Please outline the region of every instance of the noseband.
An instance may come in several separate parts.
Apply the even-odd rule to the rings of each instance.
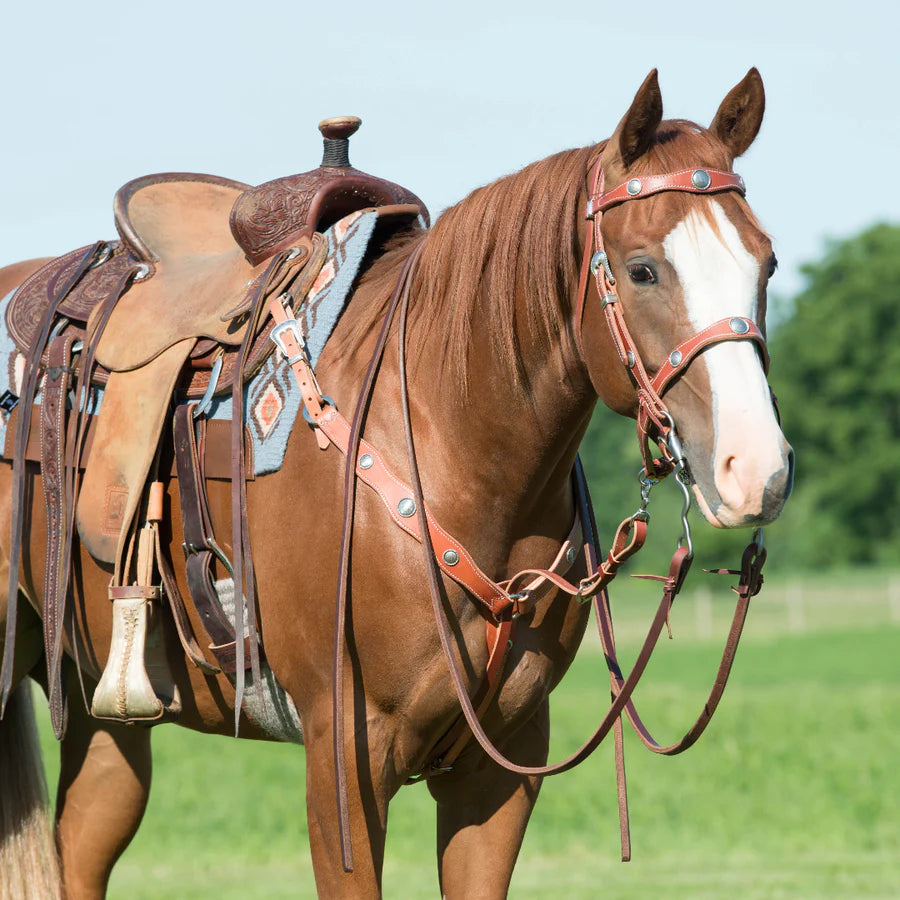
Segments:
[[[600,301],[616,350],[636,389],[638,405],[637,421],[638,435],[647,477],[658,479],[672,472],[682,459],[673,419],[661,397],[684,372],[701,351],[716,343],[738,340],[753,340],[760,350],[764,370],[768,372],[769,359],[764,336],[755,321],[740,315],[720,319],[679,344],[666,357],[651,377],[627,326],[615,288],[616,283],[604,245],[602,230],[602,215],[606,210],[629,201],[671,191],[699,194],[709,194],[733,191],[745,195],[744,179],[735,173],[703,168],[689,169],[672,173],[631,178],[609,191],[604,191],[604,174],[599,156],[592,168],[589,178],[591,188],[586,210],[587,230],[576,307],[576,324],[579,348],[581,344],[581,327],[590,274],[594,277]],[[663,456],[654,460],[650,450],[651,441],[658,445]]]

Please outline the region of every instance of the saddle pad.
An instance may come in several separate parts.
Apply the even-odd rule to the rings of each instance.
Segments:
[[[378,210],[366,210],[353,213],[341,220],[324,233],[328,243],[328,255],[321,271],[297,317],[307,337],[307,351],[314,367],[348,300],[380,215]],[[277,471],[281,468],[289,437],[302,404],[301,395],[292,371],[280,353],[273,353],[246,387],[245,408],[253,446],[254,474],[258,476]],[[209,418],[231,420],[232,398],[224,397],[214,402],[208,414]]]

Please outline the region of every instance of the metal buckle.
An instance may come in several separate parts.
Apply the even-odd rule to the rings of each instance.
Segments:
[[[605,273],[607,282],[610,286],[615,285],[616,280],[612,272],[608,257],[605,251],[601,249],[596,251],[593,256],[590,263],[590,269],[592,274],[596,275],[601,266]]]
[[[296,318],[289,318],[274,328],[271,333],[270,338],[276,345],[278,349],[290,365],[305,357],[305,339],[300,324]],[[293,336],[301,352],[293,357],[289,356],[285,341],[283,336],[285,332],[289,332]]]
[[[223,364],[223,356],[221,352],[214,362],[207,388],[202,398],[192,411],[192,416],[195,420],[207,412],[212,402],[213,396],[216,389]]]

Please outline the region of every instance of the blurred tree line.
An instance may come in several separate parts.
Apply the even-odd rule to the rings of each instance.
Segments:
[[[765,530],[770,566],[808,569],[863,564],[900,564],[900,226],[881,224],[847,240],[830,242],[821,260],[803,266],[805,287],[790,303],[777,328],[770,329],[771,383],[778,398],[784,430],[796,453],[795,489],[780,519]],[[633,424],[601,408],[596,411],[581,450],[597,509],[601,539],[608,543],[615,525],[638,505],[638,481],[627,476],[639,466]],[[651,505],[653,542],[637,564],[639,572],[664,568],[680,531],[678,515],[680,500],[676,486],[664,483],[656,488]],[[700,566],[736,565],[749,533],[712,530],[693,509],[691,519]]]

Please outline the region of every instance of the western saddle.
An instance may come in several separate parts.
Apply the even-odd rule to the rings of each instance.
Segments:
[[[399,226],[412,227],[421,218],[427,228],[429,213],[420,199],[402,187],[351,167],[348,140],[362,123],[350,116],[323,120],[324,155],[320,168],[253,187],[216,176],[180,173],[157,174],[132,180],[117,192],[113,206],[119,241],[99,242],[52,261],[24,282],[7,308],[7,329],[27,362],[18,396],[7,392],[0,402],[13,407],[5,456],[13,459],[14,483],[10,560],[11,606],[0,686],[5,696],[10,689],[18,571],[22,548],[26,460],[39,460],[48,519],[47,563],[44,590],[44,625],[51,714],[55,732],[62,735],[66,717],[61,667],[63,631],[71,624],[67,598],[75,527],[82,543],[95,559],[112,566],[113,636],[109,659],[91,704],[95,716],[125,721],[149,721],[177,716],[181,704],[158,635],[160,607],[165,599],[188,657],[206,673],[231,672],[242,686],[245,667],[258,672],[262,649],[258,638],[245,500],[246,458],[243,385],[271,353],[274,322],[267,313],[269,299],[279,297],[287,308],[301,305],[325,260],[324,230],[354,211],[375,207]],[[209,639],[210,662],[196,642],[172,568],[159,540],[164,470],[174,456],[183,513],[187,583]],[[236,515],[231,562],[215,542],[205,495],[205,477],[230,477]],[[242,599],[233,626],[219,604],[212,573],[216,565],[235,578],[235,596]],[[233,422],[207,421],[203,413],[212,397],[231,393]]]

